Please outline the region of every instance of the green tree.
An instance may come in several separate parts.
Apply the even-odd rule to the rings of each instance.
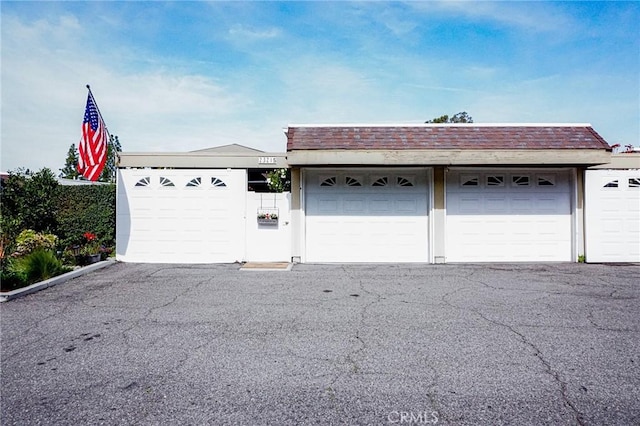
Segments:
[[[56,214],[57,210],[56,195],[58,184],[55,176],[51,170],[46,167],[39,171],[34,173],[28,170],[19,169],[9,172],[9,177],[1,184],[1,192],[2,202],[0,208],[0,223],[2,227],[2,237],[8,241],[13,241],[20,231],[27,229],[32,229],[37,232],[53,232],[57,226]]]
[[[473,123],[473,119],[468,113],[463,111],[464,112],[459,112],[451,117],[447,116],[449,115],[444,115],[427,121],[424,123]]]
[[[79,158],[77,150],[75,144],[71,144],[69,149],[67,155],[64,168],[60,169],[59,177],[67,179],[76,179],[79,175],[77,168]]]
[[[98,180],[102,182],[115,183],[116,179],[117,166],[118,162],[118,153],[122,151],[122,148],[118,136],[110,135],[110,139],[107,148],[107,159],[106,164]]]

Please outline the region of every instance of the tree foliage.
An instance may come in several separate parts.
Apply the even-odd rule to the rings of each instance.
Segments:
[[[450,117],[447,115],[443,115],[439,117],[428,120],[424,123],[473,123],[473,119],[467,112],[463,111],[464,112],[459,112]]]
[[[78,163],[79,159],[78,155],[78,151],[75,144],[71,144],[67,154],[67,157],[65,161],[65,165],[60,171],[59,177],[67,179],[76,179],[79,175],[77,168]]]
[[[122,151],[122,148],[119,139],[117,135],[110,135],[110,139],[107,148],[107,159],[106,164],[98,180],[102,182],[115,183],[116,179],[117,166],[118,162],[118,153]]]
[[[57,207],[54,196],[58,185],[56,178],[51,170],[47,168],[34,173],[28,170],[20,170],[9,172],[9,177],[2,183],[1,190],[2,202],[0,210],[0,220],[3,236],[13,239],[24,229],[31,229],[37,232],[51,232],[55,231],[57,223],[56,219]]]
[[[110,135],[109,143],[107,145],[107,158],[105,166],[98,179],[100,182],[115,183],[116,179],[117,166],[118,162],[118,153],[122,151],[121,144],[117,135]],[[73,143],[67,152],[67,156],[64,167],[60,169],[60,178],[77,179],[80,175],[77,170],[77,166],[79,159],[79,155],[77,147]]]

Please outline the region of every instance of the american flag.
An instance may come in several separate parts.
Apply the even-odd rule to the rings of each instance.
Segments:
[[[91,90],[89,89],[84,118],[82,126],[82,137],[79,144],[79,155],[78,170],[82,176],[91,181],[97,181],[106,163],[107,155],[107,145],[109,138],[108,131],[94,99]]]

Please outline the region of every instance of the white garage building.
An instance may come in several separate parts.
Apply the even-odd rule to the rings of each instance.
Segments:
[[[289,126],[288,131],[287,159],[301,193],[292,193],[294,228],[293,253],[303,262],[329,262],[342,260],[353,262],[506,262],[529,261],[576,261],[584,251],[583,226],[583,176],[586,167],[609,162],[610,146],[588,125],[541,125],[426,124],[410,126],[331,126]]]
[[[273,194],[256,192],[253,187],[264,183],[251,181],[250,176],[260,176],[266,170],[286,167],[284,153],[272,154],[237,145],[230,145],[205,150],[182,153],[121,153],[117,183],[116,253],[117,260],[129,262],[174,263],[228,263],[250,259],[256,261],[291,261],[290,198],[290,193]],[[267,214],[278,219],[259,224],[258,216]]]
[[[426,124],[422,125],[292,125],[286,129],[287,153],[269,154],[236,145],[188,153],[122,153],[118,181],[118,259],[125,261],[182,263],[252,261],[349,262],[572,262],[587,253],[587,261],[634,261],[635,236],[628,238],[625,258],[608,248],[609,258],[596,256],[601,237],[584,229],[598,219],[595,210],[585,212],[585,180],[593,172],[587,168],[610,163],[611,147],[587,124],[492,125],[486,124]],[[257,171],[284,167],[291,168],[291,193],[269,194],[252,191],[251,182]],[[256,211],[273,211],[280,217],[274,227],[256,223]],[[633,232],[638,223],[633,212],[633,198],[624,230]],[[634,180],[637,171],[625,171]],[[626,192],[632,192],[630,184],[625,183]]]

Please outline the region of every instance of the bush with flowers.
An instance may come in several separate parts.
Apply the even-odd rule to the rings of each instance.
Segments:
[[[272,171],[265,174],[267,184],[271,192],[281,193],[286,191],[290,191],[291,184],[290,179],[289,170],[285,168],[275,169]]]
[[[64,254],[64,258],[70,263],[74,263],[78,265],[85,265],[97,260],[104,260],[111,253],[111,249],[104,246],[99,240],[97,234],[90,232],[84,232],[81,237],[76,240],[77,242],[68,247]]]
[[[89,232],[85,232],[83,235],[83,242],[80,247],[80,253],[78,253],[82,255],[89,256],[99,254],[101,247],[101,245],[98,239],[96,234]]]

